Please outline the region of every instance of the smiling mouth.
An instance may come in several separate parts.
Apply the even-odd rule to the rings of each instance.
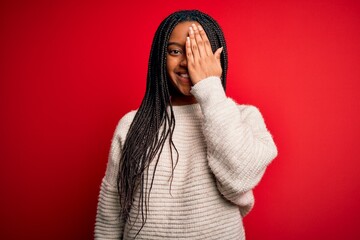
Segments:
[[[189,77],[188,73],[177,73],[180,77],[185,78],[189,78]]]

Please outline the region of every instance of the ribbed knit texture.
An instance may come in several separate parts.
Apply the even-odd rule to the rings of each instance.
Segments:
[[[198,104],[179,106],[173,106],[176,122],[173,138],[176,147],[179,153],[179,160],[175,170],[170,194],[170,181],[172,167],[168,143],[164,146],[157,169],[150,198],[148,216],[146,224],[136,239],[187,239],[226,240],[245,239],[245,234],[242,218],[247,215],[254,205],[254,198],[252,189],[259,183],[268,165],[277,155],[277,149],[260,113],[256,107],[245,105],[238,105],[232,100],[226,97],[219,78],[215,77],[208,77],[192,87],[191,93],[196,97]],[[116,187],[116,179],[121,150],[125,137],[135,113],[133,110],[123,117],[116,128],[112,142],[106,173],[102,181],[98,205],[95,228],[95,239],[133,239],[135,235],[141,226],[141,217],[136,221],[139,192],[137,192],[130,215],[131,223],[123,221],[119,215],[119,198]],[[150,184],[155,161],[149,167],[148,185]]]

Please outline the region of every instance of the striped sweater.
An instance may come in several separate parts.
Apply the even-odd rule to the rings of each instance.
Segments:
[[[248,105],[238,105],[231,99],[226,97],[219,78],[210,76],[193,86],[191,92],[199,103],[189,105],[173,106],[176,122],[173,138],[176,147],[179,153],[179,160],[175,169],[170,193],[170,180],[172,166],[169,147],[167,140],[160,157],[151,192],[147,222],[136,239],[220,239],[224,240],[245,239],[245,231],[243,225],[243,217],[247,215],[254,205],[254,198],[252,189],[259,183],[268,165],[277,155],[277,149],[260,113],[256,107]],[[116,128],[111,146],[106,172],[101,184],[95,227],[95,239],[133,239],[141,226],[141,217],[135,222],[122,221],[119,215],[119,204],[116,183],[119,159],[127,132],[136,112],[132,110],[122,118]],[[135,219],[138,212],[136,208],[139,196],[139,190],[135,196],[133,206],[130,213],[130,219]],[[150,184],[155,161],[149,167],[148,185]]]

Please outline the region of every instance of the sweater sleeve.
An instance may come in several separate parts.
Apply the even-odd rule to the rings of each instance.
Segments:
[[[222,195],[229,200],[240,207],[240,212],[243,217],[251,210],[254,204],[254,199],[252,190],[260,181],[268,165],[277,155],[277,149],[274,143],[271,135],[267,129],[262,116],[258,109],[253,106],[238,105],[232,100],[226,96],[218,77],[210,77],[201,81],[192,87],[191,93],[195,96],[201,107],[202,112],[204,116],[203,133],[206,139],[208,163],[217,181],[217,186]]]
[[[124,222],[120,215],[119,198],[117,187],[117,178],[118,168],[121,151],[121,144],[119,132],[119,124],[114,134],[112,141],[105,175],[102,180],[98,202],[94,237],[99,240],[102,239],[122,239],[123,232]]]

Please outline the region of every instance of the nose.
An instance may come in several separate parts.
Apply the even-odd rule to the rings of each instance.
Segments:
[[[180,61],[180,66],[185,67],[187,67],[187,60],[186,56],[183,56],[181,60]]]

